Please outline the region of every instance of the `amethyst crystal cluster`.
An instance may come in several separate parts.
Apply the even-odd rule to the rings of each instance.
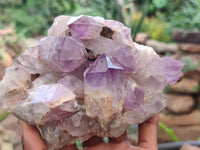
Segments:
[[[16,59],[13,65],[7,69],[4,77],[0,84],[0,97],[3,107],[12,112],[19,118],[24,120],[33,125],[36,125],[45,141],[50,149],[58,149],[65,145],[73,144],[77,140],[84,141],[95,135],[105,137],[117,137],[124,133],[130,124],[139,124],[164,108],[166,104],[166,99],[163,93],[164,87],[169,84],[174,84],[182,74],[181,70],[183,66],[182,63],[169,57],[160,58],[152,48],[140,45],[132,41],[131,36],[131,30],[119,22],[111,20],[106,20],[100,17],[82,16],[75,17],[65,16],[59,16],[55,20],[48,32],[48,37],[41,39],[37,45],[32,46]]]

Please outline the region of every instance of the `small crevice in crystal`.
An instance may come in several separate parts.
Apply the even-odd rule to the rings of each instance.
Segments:
[[[37,73],[35,74],[31,74],[31,81],[33,81],[39,77],[41,75]]]
[[[182,81],[183,77],[183,75],[178,79],[177,83],[178,82]]]
[[[72,36],[71,32],[68,30],[66,31],[65,32],[65,36]]]
[[[104,26],[100,34],[100,35],[107,38],[112,39],[112,35],[114,34],[114,31],[110,29],[112,28],[105,27]]]
[[[95,60],[97,57],[96,58],[92,50],[90,50],[86,48],[86,50],[88,54],[88,60],[91,61],[95,61]]]
[[[12,94],[16,94],[18,90],[17,89],[17,88],[10,90],[6,90],[8,91],[4,94],[7,95]]]

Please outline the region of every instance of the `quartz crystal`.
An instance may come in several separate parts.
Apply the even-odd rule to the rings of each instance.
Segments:
[[[73,144],[77,140],[84,142],[93,136],[110,137],[117,137],[123,134],[129,125],[141,123],[156,113],[160,112],[166,105],[166,98],[163,92],[166,85],[176,83],[182,74],[181,70],[183,66],[182,63],[170,57],[159,57],[152,48],[138,44],[132,41],[131,36],[131,30],[118,21],[108,20],[100,17],[82,16],[77,17],[65,16],[58,16],[48,31],[48,36],[42,39],[35,45],[30,47],[20,56],[15,60],[13,65],[7,69],[4,77],[0,84],[0,101],[4,108],[13,113],[19,118],[24,120],[38,128],[42,137],[48,146],[50,150],[58,149],[66,145]]]

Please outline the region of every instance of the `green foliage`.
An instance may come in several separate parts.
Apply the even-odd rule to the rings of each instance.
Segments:
[[[24,44],[24,36],[19,34],[18,33],[17,35],[12,27],[9,27],[4,30],[9,32],[8,33],[1,37],[0,44],[0,58],[4,59],[4,58],[5,53],[3,52],[8,52],[11,56],[13,58],[17,57],[19,55],[23,52]]]
[[[150,36],[151,39],[153,39],[164,42],[170,42],[171,40],[172,31],[170,29],[169,31],[170,25],[170,24],[166,22],[163,22],[154,17],[150,17],[152,18],[145,18],[143,22],[143,23],[140,28],[140,32],[147,32]],[[140,19],[141,15],[141,13],[139,13],[135,12],[132,17],[132,26],[131,26],[133,31],[137,30],[136,29],[136,26]]]
[[[171,56],[171,53],[167,52],[166,54],[165,52],[165,56]]]
[[[15,22],[16,26],[16,31],[19,32],[24,33],[26,35],[35,35],[40,33],[43,34],[44,29],[45,31],[46,26],[48,26],[47,21],[43,16],[38,14],[32,15],[31,15],[28,13],[22,8],[23,9],[13,9],[11,14]],[[23,17],[23,18],[21,17],[22,15]]]
[[[17,32],[26,36],[41,35],[46,34],[47,30],[52,23],[55,17],[59,15],[78,15],[83,14],[97,16],[101,16],[108,19],[112,19],[117,20],[123,22],[124,20],[122,13],[121,5],[118,4],[117,0],[80,0],[82,1],[76,0],[43,0],[39,1],[27,0],[11,0],[7,1],[3,0],[5,1],[0,3],[0,6],[3,7],[0,17],[0,27],[4,27],[10,24],[15,24]]]
[[[103,140],[105,143],[109,143],[109,138],[107,137],[103,137]]]
[[[123,22],[124,20],[121,10],[122,9],[121,7],[116,0],[93,0],[93,5],[92,5],[95,11],[96,10],[98,12],[102,13],[102,17],[109,19],[112,19],[117,20]]]
[[[191,57],[186,57],[184,58],[183,58],[182,62],[185,64],[183,68],[183,73],[190,72],[191,71],[195,71],[197,68],[198,66],[199,65],[193,62]]]
[[[136,134],[137,136],[138,132],[138,128],[137,125],[133,124],[129,126],[127,130],[127,134]]]
[[[0,47],[0,59],[5,60],[5,57],[2,49]]]
[[[0,6],[12,6],[21,5],[22,1],[23,0],[0,0]]]
[[[200,26],[199,22],[200,18],[200,0],[156,0],[151,0],[151,3],[149,7],[148,15],[151,16],[155,16],[160,20],[167,22],[169,22],[171,25],[171,30],[175,29],[176,28],[181,28],[189,30],[194,30],[198,31],[200,30]]]
[[[160,9],[166,6],[167,6],[168,2],[168,0],[152,0],[152,5],[156,8]]]
[[[196,108],[198,110],[200,110],[200,104],[198,104]]]
[[[76,141],[76,145],[78,149],[83,149],[83,146],[81,142],[77,140]]]
[[[148,11],[149,1],[150,0],[146,0],[143,7],[142,11],[142,15],[137,25],[134,33],[133,40],[135,40],[137,33],[138,32],[140,31],[141,25],[142,25],[144,20],[146,16]]]
[[[176,28],[192,29],[199,30],[200,28],[199,19],[200,21],[200,0],[134,0],[134,2],[129,0],[124,0],[124,4],[119,4],[118,0],[50,0],[42,0],[38,1],[30,0],[0,0],[0,28],[8,27],[6,26],[11,25],[15,25],[17,32],[22,35],[29,36],[44,35],[56,16],[61,15],[78,15],[82,14],[96,16],[101,16],[107,19],[111,19],[120,21],[124,23],[132,29],[132,33],[133,37],[138,32],[145,32],[149,33],[151,38],[154,39],[165,42],[171,42],[171,37],[172,31]],[[137,11],[141,12],[143,13],[133,13],[133,10],[135,10],[134,4],[136,4]],[[145,18],[146,14],[149,17]]]
[[[163,91],[164,94],[167,94],[170,90],[169,86],[166,86]]]
[[[198,85],[194,87],[194,92],[198,93],[199,91],[200,93],[200,85]]]
[[[12,5],[8,3],[7,5],[0,3],[0,6],[3,7],[2,12],[0,12],[4,15],[0,15],[0,27],[3,27],[8,25],[9,24],[14,24],[16,27],[16,31],[27,36],[40,35],[45,34],[50,25],[55,17],[61,14],[71,15],[76,9],[78,2],[78,0],[56,0],[58,1],[50,0],[45,0],[37,1],[29,0],[25,0],[20,4],[16,5],[16,4]]]
[[[148,9],[148,16],[155,16],[158,14],[156,13],[161,13],[166,17],[168,18],[176,9],[180,7],[182,2],[186,0],[172,0],[174,1],[170,0],[150,0],[150,3],[147,9]],[[140,4],[138,5],[140,6],[144,5],[145,1],[146,0],[135,0],[136,4]]]
[[[151,22],[149,23],[144,21],[144,22],[141,28],[140,32],[145,32],[149,33],[151,38],[154,39],[165,42],[170,42],[172,41],[171,36],[174,29],[178,28],[182,28],[188,30],[192,30],[199,31],[200,29],[200,22],[199,24],[200,16],[200,0],[150,0],[150,3],[148,8],[147,19]],[[135,0],[136,5],[137,3],[137,9],[138,7],[141,11],[141,7],[145,4],[145,0]]]
[[[199,31],[200,29],[200,22],[199,24],[200,18],[200,0],[187,0],[189,1],[185,1],[181,7],[176,11],[175,11],[173,16],[170,19],[171,24],[175,27],[177,28],[181,28],[190,30],[194,30]]]
[[[178,142],[179,140],[177,136],[175,135],[174,131],[165,125],[164,123],[160,122],[159,123],[159,127],[163,129],[171,138],[174,142]]]

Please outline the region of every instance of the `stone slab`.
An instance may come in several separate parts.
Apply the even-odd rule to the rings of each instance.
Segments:
[[[178,45],[173,43],[165,43],[154,40],[147,40],[146,43],[146,45],[152,47],[156,52],[161,53],[165,53],[169,52],[172,53],[177,53],[178,51]]]
[[[200,127],[200,111],[198,110],[196,110],[188,114],[178,115],[168,114],[168,115],[164,113],[160,113],[159,118],[160,116],[160,122],[162,122],[167,125],[170,126],[182,126],[195,125],[199,125]]]
[[[167,100],[168,98],[167,105],[167,109],[173,113],[177,114],[186,113],[192,111],[193,107],[194,109],[195,101],[192,96],[183,95],[175,94],[167,94]]]
[[[169,86],[169,92],[182,93],[186,94],[185,93],[191,94],[189,93],[196,93],[198,92],[194,89],[199,85],[198,81],[191,79],[183,78],[181,81],[176,83],[176,84]]]
[[[196,53],[200,53],[200,44],[188,43],[182,43],[178,44],[179,51],[180,50],[185,52]]]
[[[180,30],[177,30],[173,31],[173,39],[175,42],[179,42],[183,43],[181,42],[194,43],[200,43],[200,32],[188,31]]]

